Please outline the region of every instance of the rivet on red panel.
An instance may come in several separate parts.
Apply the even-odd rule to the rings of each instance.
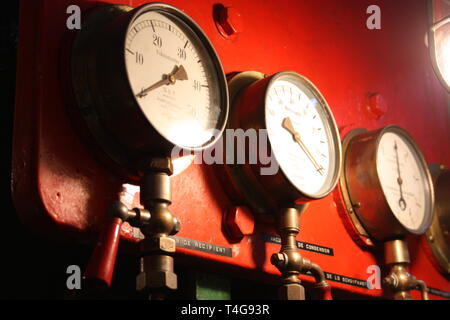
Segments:
[[[231,208],[225,212],[224,219],[224,229],[228,236],[234,241],[240,241],[245,236],[253,234],[254,230],[255,221],[252,213],[247,207],[241,206],[237,206]]]
[[[219,32],[223,37],[228,38],[234,36],[243,31],[243,21],[241,13],[233,7],[226,7],[222,5],[217,5],[215,9],[215,18],[214,16],[216,26]]]
[[[369,117],[375,120],[381,119],[380,118],[384,115],[385,115],[388,110],[387,104],[386,103],[382,96],[378,93],[370,93],[367,95],[366,102],[366,106],[367,110],[369,113]]]

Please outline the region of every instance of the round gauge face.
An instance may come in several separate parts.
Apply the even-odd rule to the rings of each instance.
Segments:
[[[377,172],[382,189],[391,210],[399,222],[409,231],[415,233],[421,233],[425,232],[431,222],[432,208],[432,190],[429,177],[428,170],[424,165],[421,154],[416,148],[409,138],[400,132],[392,131],[387,131],[381,137],[379,141],[376,160],[377,166]]]
[[[311,83],[296,73],[286,72],[275,78],[269,85],[266,96],[266,123],[272,151],[283,173],[298,191],[313,198],[319,198],[327,195],[334,187],[338,179],[341,163],[341,152],[339,135],[332,115],[323,97]]]
[[[215,53],[212,48],[205,46],[205,40],[186,23],[180,18],[175,15],[164,11],[152,10],[144,12],[134,19],[129,27],[125,42],[125,63],[131,88],[137,103],[145,116],[154,128],[165,138],[175,145],[185,148],[198,148],[209,144],[220,134],[225,122],[223,99],[227,93],[219,79],[219,74],[223,73]]]

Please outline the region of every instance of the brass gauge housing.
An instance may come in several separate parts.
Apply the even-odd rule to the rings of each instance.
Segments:
[[[260,157],[257,163],[250,163],[249,158],[244,164],[238,164],[234,161],[226,167],[234,184],[255,213],[271,215],[281,207],[288,207],[325,197],[334,189],[339,178],[342,160],[339,133],[332,113],[326,101],[320,92],[308,79],[293,71],[283,71],[269,77],[257,72],[244,72],[235,76],[229,81],[230,99],[233,106],[226,129],[241,129],[250,136],[252,132],[258,136],[258,157],[263,153],[271,156],[271,164],[262,164]],[[250,154],[255,146],[247,141],[245,148]],[[226,133],[225,138],[228,145],[232,138]],[[273,168],[274,164],[277,168],[269,173],[268,167]],[[267,142],[267,150],[261,146]]]
[[[450,170],[441,165],[434,165],[430,165],[430,170],[433,178],[435,189],[435,205],[433,221],[426,235],[427,240],[433,255],[438,264],[440,270],[445,274],[450,275]]]
[[[408,133],[403,129],[395,125],[391,125],[380,129],[372,131],[358,129],[350,132],[344,140],[344,167],[341,179],[341,188],[348,211],[352,214],[351,218],[356,228],[361,235],[367,236],[379,241],[384,241],[401,237],[407,233],[422,234],[428,229],[431,223],[434,203],[434,196],[432,180],[425,160],[417,145]]]

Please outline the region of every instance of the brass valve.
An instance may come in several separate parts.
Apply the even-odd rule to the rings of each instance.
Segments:
[[[180,228],[180,221],[173,215],[169,209],[171,202],[170,175],[174,172],[170,158],[153,158],[142,166],[145,174],[140,183],[141,191],[141,202],[150,213],[151,218],[139,226],[145,237],[140,243],[141,266],[139,275],[137,276],[136,283],[137,290],[149,293],[151,298],[161,299],[167,291],[177,289],[177,276],[174,272],[174,266],[173,255],[176,249],[176,244],[174,239],[168,237],[177,233]]]
[[[311,272],[315,279],[316,283],[315,287],[321,291],[324,299],[331,300],[331,288],[325,278],[324,272],[318,265],[303,257],[301,255],[297,248],[296,237],[300,230],[299,225],[299,218],[302,212],[306,209],[306,204],[301,208],[289,208],[285,209],[280,212],[279,229],[279,233],[281,237],[281,248],[279,253],[274,253],[271,257],[271,263],[281,272],[282,276],[281,286],[279,294],[280,299],[285,300],[304,300],[305,296],[304,289],[298,276],[301,273]]]
[[[175,234],[180,230],[180,221],[168,210],[171,203],[170,176],[173,172],[170,158],[153,158],[143,167],[144,175],[140,182],[141,192],[141,202],[145,209],[134,208],[130,210],[120,202],[114,202],[110,207],[108,214],[110,220],[99,239],[86,271],[85,278],[90,281],[98,283],[105,287],[109,287],[111,281],[118,249],[120,228],[122,223],[126,221],[131,225],[140,229],[145,237],[140,243],[141,271],[136,280],[136,286],[139,291],[144,291],[150,294],[152,298],[162,298],[168,290],[177,290],[177,277],[174,271],[173,255],[176,248],[175,239],[168,237]]]
[[[389,274],[383,279],[383,284],[391,293],[393,299],[398,300],[412,300],[409,290],[421,290],[423,300],[429,300],[428,293],[428,289],[424,281],[417,279],[407,271],[407,267],[410,261],[406,240],[396,239],[385,243],[385,262],[390,268]]]

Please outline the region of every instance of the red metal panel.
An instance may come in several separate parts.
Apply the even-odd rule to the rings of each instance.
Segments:
[[[427,161],[450,165],[450,124],[448,110],[448,96],[433,73],[425,42],[427,23],[427,9],[425,0],[376,1],[381,8],[382,30],[367,30],[366,25],[366,8],[375,1],[358,0],[286,1],[266,0],[262,2],[229,0],[223,3],[241,14],[241,33],[226,40],[217,30],[213,18],[213,5],[218,2],[212,0],[190,1],[173,0],[168,2],[185,11],[203,28],[218,52],[226,73],[254,70],[270,74],[284,70],[294,70],[312,80],[326,98],[344,135],[348,130],[359,127],[374,129],[389,124],[397,124],[408,130],[424,152]],[[66,29],[66,6],[76,4],[85,10],[101,4],[93,0],[35,0],[21,3],[20,44],[18,61],[13,170],[13,198],[22,219],[34,229],[48,236],[56,237],[72,235],[84,242],[91,238],[104,220],[106,208],[121,190],[121,181],[101,165],[74,129],[66,111],[63,88],[67,82],[61,70],[67,67],[64,42],[75,33]],[[179,254],[219,262],[223,267],[234,266],[252,271],[256,277],[279,273],[269,262],[270,255],[279,250],[279,245],[263,242],[262,234],[276,234],[271,225],[257,224],[254,235],[231,244],[221,230],[222,214],[233,204],[212,167],[193,165],[172,180],[173,202],[171,209],[183,224],[178,236],[232,248],[232,258],[178,247]],[[301,231],[297,240],[334,249],[333,256],[302,250],[303,255],[320,265],[328,272],[364,280],[370,276],[365,272],[368,266],[382,263],[379,254],[362,250],[352,239],[339,215],[339,194],[312,203],[301,219]],[[437,272],[421,249],[418,239],[413,237],[410,242],[413,274],[433,288],[450,291],[450,282]],[[376,120],[366,109],[366,94],[379,92],[385,104],[381,109],[387,113]],[[370,290],[332,281],[331,286],[369,296],[381,296],[381,290]],[[124,223],[121,234],[124,239],[135,241],[131,228]],[[138,7],[145,1],[109,1]],[[304,275],[306,282],[313,279]]]

